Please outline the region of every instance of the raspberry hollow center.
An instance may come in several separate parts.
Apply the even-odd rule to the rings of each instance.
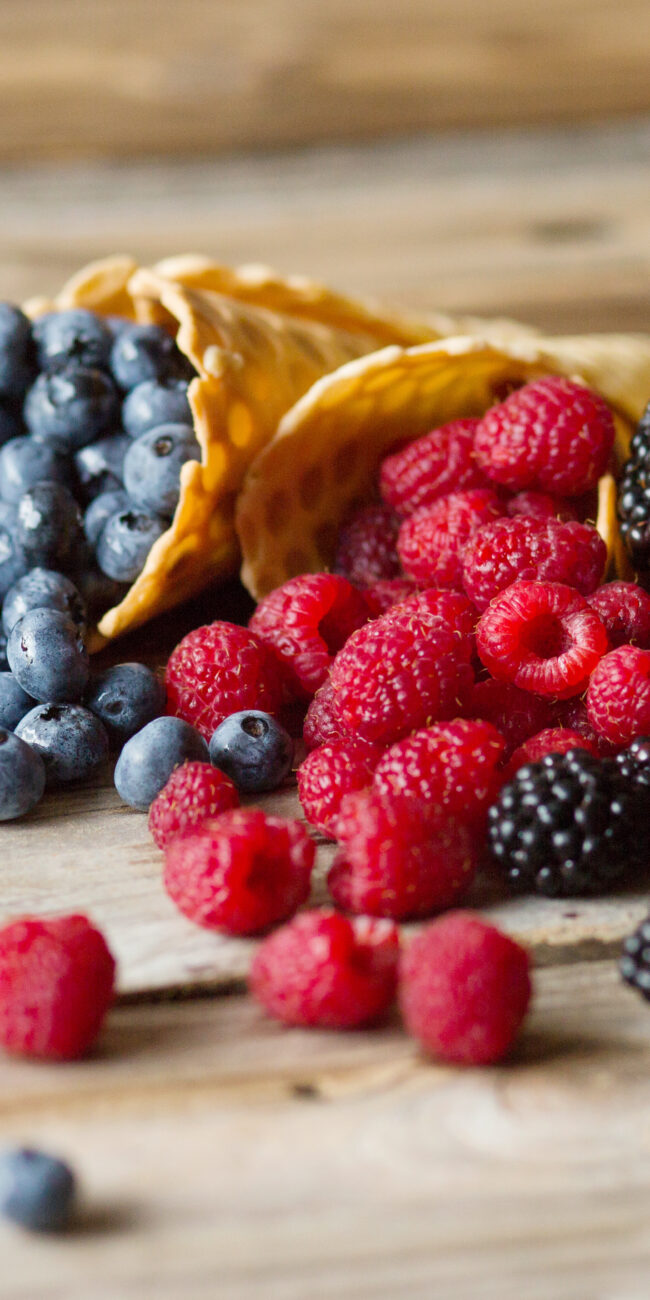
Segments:
[[[540,659],[547,660],[557,658],[571,648],[573,642],[561,620],[552,614],[543,614],[532,619],[525,627],[522,632],[522,646]]]

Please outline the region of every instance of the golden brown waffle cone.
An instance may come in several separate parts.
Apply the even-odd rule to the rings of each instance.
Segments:
[[[600,391],[613,408],[623,447],[650,394],[650,336],[601,336],[552,339],[523,331],[497,343],[481,337],[459,337],[407,349],[391,347],[348,364],[320,380],[283,418],[275,437],[250,468],[238,504],[236,522],[243,554],[242,580],[257,599],[298,572],[325,569],[332,564],[339,525],[352,509],[375,496],[378,466],[384,454],[397,443],[413,439],[454,418],[479,415],[512,388],[552,372],[580,379]],[[599,523],[614,564],[622,561],[615,513],[614,480],[601,485]]]

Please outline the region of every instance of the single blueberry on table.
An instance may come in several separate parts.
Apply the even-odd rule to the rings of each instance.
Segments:
[[[85,511],[83,523],[84,531],[86,537],[91,546],[95,547],[102,531],[109,518],[114,515],[128,509],[129,503],[129,497],[123,488],[119,487],[114,489],[103,491],[92,500]]]
[[[14,820],[28,813],[41,800],[46,784],[46,770],[40,755],[22,738],[7,728],[1,728],[0,733],[0,821]]]
[[[5,632],[9,635],[16,622],[30,610],[38,608],[58,610],[69,617],[83,636],[87,623],[87,614],[83,600],[76,586],[64,575],[56,571],[40,567],[35,567],[17,581],[7,593],[2,604],[2,621]]]
[[[118,581],[133,582],[143,568],[151,547],[167,529],[167,522],[160,517],[133,509],[129,509],[112,516],[105,525],[98,540],[96,550],[98,566],[107,576]]]
[[[182,379],[170,379],[159,383],[153,380],[148,380],[138,385],[130,391],[124,401],[122,409],[122,424],[129,437],[136,439],[151,429],[167,423],[193,425],[193,419],[187,393],[187,381]]]
[[[17,503],[15,536],[16,541],[31,565],[64,570],[76,567],[79,562],[80,546],[84,537],[81,512],[73,495],[63,484],[43,480],[24,493]]]
[[[164,381],[170,378],[189,378],[195,373],[189,362],[178,349],[174,338],[158,326],[136,324],[119,332],[114,341],[111,353],[111,370],[119,387],[128,391],[147,380]]]
[[[119,411],[119,398],[112,380],[100,370],[71,366],[64,369],[40,375],[27,393],[24,408],[24,418],[29,432],[40,439],[54,442],[65,450],[76,451],[109,431],[117,422]]]
[[[229,776],[240,791],[251,793],[273,790],[279,786],[290,771],[294,753],[294,743],[287,731],[270,715],[261,711],[249,710],[236,712],[225,719],[214,732],[210,740],[209,751],[211,763]]]
[[[86,706],[101,719],[112,742],[120,746],[153,720],[164,712],[166,701],[165,686],[148,667],[139,663],[124,663],[109,668],[91,679],[85,697]]]
[[[5,1150],[0,1156],[0,1213],[14,1223],[31,1231],[54,1232],[63,1230],[71,1220],[76,1194],[76,1184],[73,1172],[65,1162],[44,1152],[26,1148]]]
[[[79,450],[75,455],[74,460],[79,488],[79,495],[87,501],[108,490],[119,489],[122,485],[124,456],[132,441],[127,435],[118,433],[105,437]]]
[[[20,721],[34,706],[36,701],[23,690],[10,671],[0,671],[0,728],[13,731]]]
[[[134,504],[144,510],[171,518],[178,503],[180,492],[180,474],[182,466],[189,460],[200,461],[201,452],[192,427],[180,424],[167,424],[151,430],[131,443],[125,457],[123,469],[125,488]]]
[[[86,708],[78,704],[64,703],[41,703],[24,716],[16,728],[15,735],[23,739],[41,758],[45,766],[46,784],[50,786],[88,779],[109,756],[109,743],[106,731],[100,720]]]
[[[34,322],[32,331],[36,346],[39,369],[45,371],[71,363],[84,367],[101,368],[107,366],[113,336],[100,317],[88,310],[79,307],[67,310],[47,313]]]
[[[89,677],[89,660],[82,638],[77,627],[68,616],[55,609],[30,609],[14,626],[8,638],[7,655],[11,671],[22,688],[36,700],[44,702],[73,702],[82,699]]]
[[[0,302],[0,398],[15,401],[22,400],[24,393],[31,381],[35,370],[34,351],[31,322],[19,308],[7,302]]]
[[[114,778],[117,792],[126,804],[145,812],[166,783],[174,769],[185,761],[208,761],[208,748],[206,742],[194,728],[179,718],[168,716],[156,718],[126,742],[116,765]]]
[[[0,450],[0,498],[14,505],[24,493],[40,481],[54,481],[72,489],[73,477],[70,456],[54,444],[45,443],[31,436],[19,436],[8,441]]]

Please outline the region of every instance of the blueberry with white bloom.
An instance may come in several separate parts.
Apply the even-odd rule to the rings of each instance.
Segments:
[[[100,369],[107,366],[113,337],[102,319],[91,311],[79,307],[62,311],[48,313],[35,320],[33,327],[33,336],[35,341],[39,368],[45,371],[71,363],[80,366]]]
[[[126,743],[117,762],[114,778],[117,791],[124,802],[137,809],[146,811],[156,796],[166,783],[174,769],[185,761],[208,761],[208,748],[206,742],[194,728],[180,718],[164,716],[153,720]]]
[[[0,1153],[0,1213],[14,1223],[31,1231],[44,1232],[56,1232],[65,1229],[72,1216],[76,1194],[76,1182],[73,1172],[63,1160],[38,1150],[27,1148],[13,1148]]]
[[[103,724],[91,711],[76,703],[47,703],[39,704],[24,716],[16,728],[15,735],[23,739],[41,758],[45,766],[46,784],[51,786],[90,778],[109,756],[109,740]]]
[[[41,374],[27,393],[24,408],[24,417],[29,432],[40,439],[57,443],[65,450],[74,451],[90,443],[115,426],[119,412],[118,394],[110,377],[100,370],[70,366],[61,370]]]
[[[0,728],[0,821],[13,820],[26,814],[39,802],[43,795],[46,783],[46,771],[41,757],[26,741],[7,728]]]
[[[0,728],[13,731],[21,720],[37,702],[23,690],[10,671],[0,671]]]
[[[138,438],[150,430],[164,424],[184,424],[192,426],[193,419],[187,394],[187,381],[183,379],[170,379],[162,382],[148,380],[138,385],[127,394],[122,407],[122,423],[127,434],[132,438]]]
[[[113,515],[128,509],[129,505],[129,496],[122,487],[100,492],[90,503],[85,512],[83,521],[84,533],[91,546],[95,547],[105,525]]]
[[[81,700],[89,678],[89,659],[83,640],[75,623],[66,615],[57,610],[38,608],[29,610],[14,626],[8,638],[7,653],[10,669],[23,689],[35,699],[44,702],[71,702]]]
[[[164,712],[166,701],[165,686],[148,667],[138,662],[121,664],[110,667],[91,679],[85,698],[86,705],[101,719],[113,743],[121,746],[147,724]]]
[[[29,570],[31,562],[20,544],[16,534],[16,519],[14,514],[12,518],[6,517],[0,520],[0,600],[4,599],[5,594],[13,585],[21,577]]]
[[[42,442],[32,436],[20,436],[10,439],[0,450],[0,498],[14,505],[24,493],[42,481],[55,481],[69,488],[74,484],[70,456],[55,444]]]
[[[111,353],[111,369],[118,386],[127,391],[148,380],[163,381],[169,378],[189,378],[194,373],[190,364],[179,351],[174,338],[156,325],[133,325],[118,334],[114,341]]]
[[[209,751],[211,763],[229,776],[240,791],[254,793],[276,789],[290,772],[294,751],[293,741],[285,729],[271,716],[263,711],[248,710],[237,712],[227,717],[214,732],[210,740]]]
[[[167,424],[151,430],[131,443],[125,457],[123,471],[125,488],[134,503],[141,509],[164,516],[172,517],[178,503],[180,492],[180,474],[182,466],[189,460],[200,461],[201,454],[193,429],[186,425],[178,424]]]
[[[25,554],[31,565],[64,570],[76,567],[79,561],[80,547],[83,540],[82,517],[76,501],[72,494],[64,485],[49,481],[41,481],[25,492],[16,504],[16,542]]]
[[[124,457],[132,442],[126,434],[113,434],[88,445],[75,453],[74,462],[81,496],[86,500],[90,500],[102,492],[122,487]]]
[[[81,633],[85,633],[87,622],[87,614],[83,600],[77,588],[69,578],[59,572],[40,567],[35,567],[17,581],[7,593],[2,604],[2,624],[8,636],[16,622],[31,609],[41,608],[58,610],[69,617]]]
[[[26,389],[31,381],[34,371],[34,349],[31,322],[19,308],[8,302],[0,302],[0,398],[15,401],[21,400]]]
[[[104,527],[97,542],[97,561],[101,570],[109,577],[122,582],[133,582],[142,570],[152,546],[167,529],[167,522],[158,516],[134,509],[128,509],[111,516]]]

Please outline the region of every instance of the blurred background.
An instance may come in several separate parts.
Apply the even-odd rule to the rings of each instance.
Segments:
[[[126,250],[145,262],[178,251],[202,251],[228,262],[261,261],[325,278],[340,287],[418,306],[516,315],[551,329],[648,328],[650,313],[650,6],[647,0],[355,0],[26,0],[0,0],[0,296],[14,298],[53,290],[86,259]]]

